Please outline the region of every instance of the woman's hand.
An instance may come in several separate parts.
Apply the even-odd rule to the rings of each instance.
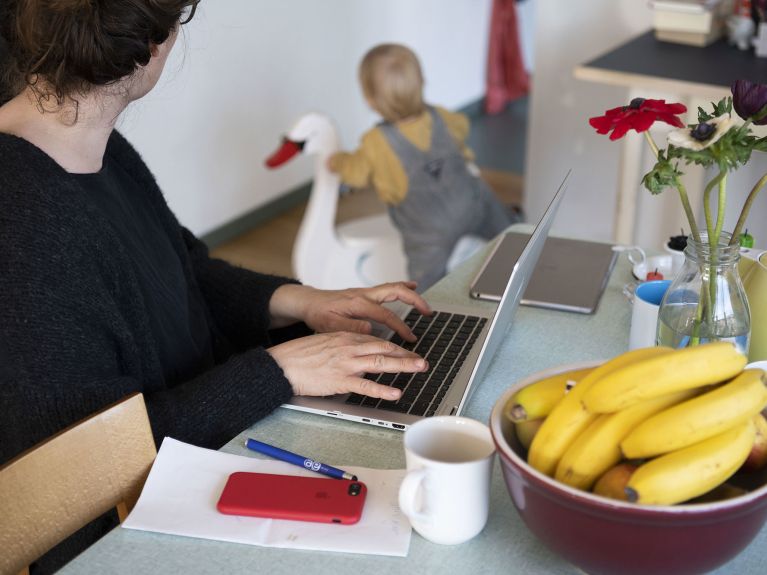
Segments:
[[[401,394],[400,390],[364,379],[364,373],[405,372],[420,372],[428,369],[428,363],[419,356],[392,343],[369,335],[345,332],[336,332],[309,336],[282,343],[267,350],[283,370],[296,395],[323,396],[351,392],[389,400],[398,400]]]
[[[395,282],[368,288],[354,288],[343,290],[320,290],[306,286],[291,284],[283,285],[275,291],[270,302],[270,310],[273,320],[273,327],[279,327],[297,321],[303,321],[312,329],[318,332],[348,331],[360,334],[370,334],[372,329],[371,320],[387,326],[408,342],[416,339],[407,325],[395,313],[380,304],[387,302],[401,301],[414,307],[421,313],[427,315],[431,313],[431,309],[424,299],[414,291],[416,284],[412,282]]]

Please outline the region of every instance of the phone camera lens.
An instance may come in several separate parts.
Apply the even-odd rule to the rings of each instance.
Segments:
[[[351,483],[348,489],[348,493],[352,496],[356,496],[360,494],[361,490],[361,485],[358,483],[355,482]]]

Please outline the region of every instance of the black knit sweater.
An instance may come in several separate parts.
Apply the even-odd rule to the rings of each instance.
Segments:
[[[268,303],[274,290],[290,280],[250,272],[209,257],[205,246],[176,221],[150,172],[132,146],[115,131],[105,151],[133,177],[159,217],[181,262],[190,289],[206,303],[216,366],[183,382],[165,381],[148,315],[130,257],[106,220],[74,178],[43,152],[23,139],[0,133],[0,357],[4,367],[0,372],[0,463],[76,421],[133,392],[144,392],[156,442],[167,436],[215,449],[291,397],[291,388],[283,373],[263,347],[270,344]]]

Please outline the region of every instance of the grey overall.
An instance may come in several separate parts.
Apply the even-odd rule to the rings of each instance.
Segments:
[[[466,234],[491,239],[511,224],[509,214],[490,189],[481,179],[470,173],[465,159],[439,114],[429,106],[432,122],[431,146],[427,151],[422,151],[404,137],[394,124],[380,123],[380,129],[400,161],[408,179],[408,191],[403,201],[388,208],[390,216],[402,235],[410,279],[418,282],[418,291],[424,291],[446,274],[446,264],[458,240]]]

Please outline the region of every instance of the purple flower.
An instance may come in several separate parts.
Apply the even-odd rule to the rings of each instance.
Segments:
[[[753,121],[754,124],[761,125],[767,124],[767,98],[767,85],[754,83],[744,80],[737,80],[732,84],[731,89],[733,96],[733,105],[738,115],[744,120],[757,116]]]

